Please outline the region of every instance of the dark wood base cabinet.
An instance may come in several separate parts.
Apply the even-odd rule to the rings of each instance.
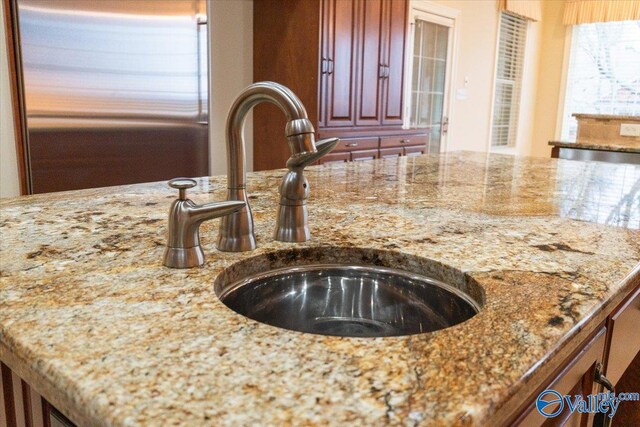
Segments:
[[[308,115],[314,124],[318,138],[337,137],[342,140],[341,145],[320,162],[352,161],[392,156],[415,155],[428,151],[428,129],[403,129],[403,98],[408,0],[254,0],[254,81],[274,81],[285,85],[297,94],[307,109]],[[286,120],[282,112],[272,105],[258,105],[254,111],[254,170],[283,168],[290,154],[284,134]]]
[[[31,387],[14,372],[9,369],[7,365],[0,363],[0,427],[75,427],[75,425],[44,399]]]
[[[615,386],[616,392],[640,392],[640,334],[637,329],[640,324],[640,287],[637,287],[610,313],[605,322],[590,335],[572,354],[569,358],[556,369],[544,383],[533,392],[525,405],[520,408],[506,425],[531,426],[600,426],[602,420],[591,414],[583,414],[568,411],[567,404],[559,415],[547,419],[536,410],[536,399],[541,392],[547,389],[552,389],[563,395],[580,395],[584,397],[607,390],[595,381],[601,374]],[[640,401],[628,401],[625,405],[621,404],[612,421],[612,425],[625,426],[640,425]]]

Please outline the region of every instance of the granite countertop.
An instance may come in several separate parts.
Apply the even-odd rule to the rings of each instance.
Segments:
[[[626,115],[604,114],[600,114],[578,113],[574,113],[572,116],[579,119],[589,119],[612,120],[631,120],[636,121],[640,120],[640,115]]]
[[[567,141],[551,141],[547,144],[561,148],[586,149],[590,150],[623,152],[636,153],[640,153],[640,142],[636,141],[631,141],[627,142],[621,141],[610,141],[604,140],[600,141],[596,140],[590,140],[586,141],[573,142]]]
[[[404,425],[409,424],[454,425],[496,424],[502,421],[605,317],[640,280],[640,166],[465,153],[438,155],[309,167],[311,241],[301,246],[272,241],[280,170],[250,174],[247,181],[259,248],[252,253],[220,253],[215,250],[218,220],[203,224],[201,232],[207,262],[203,268],[176,271],[161,266],[168,207],[175,195],[164,182],[26,197],[0,202],[0,358],[54,405],[79,425]],[[312,251],[334,246],[362,248],[363,252],[390,251],[400,257],[425,257],[463,272],[483,288],[483,307],[479,314],[458,326],[432,333],[402,337],[370,339],[330,337],[283,330],[244,318],[220,303],[213,290],[213,281],[225,268],[250,257],[284,259],[295,248],[305,247]],[[201,178],[191,197],[197,203],[225,198],[225,177]]]

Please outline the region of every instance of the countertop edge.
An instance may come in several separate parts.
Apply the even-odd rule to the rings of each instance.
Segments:
[[[31,365],[21,358],[4,342],[0,339],[0,360],[14,372],[43,398],[64,414],[68,418],[74,423],[79,426],[88,425],[99,427],[107,427],[108,425],[105,420],[96,418],[82,411],[82,405],[78,405],[64,389],[36,371]]]
[[[578,142],[556,141],[549,141],[548,144],[549,146],[553,146],[561,148],[567,148],[579,150],[580,149],[585,150],[606,151],[617,152],[636,153],[640,154],[640,147],[634,147],[630,146],[618,145],[609,146],[604,143],[594,142]]]
[[[528,372],[524,375],[524,379],[512,395],[505,400],[503,405],[485,420],[478,420],[489,422],[493,425],[507,425],[507,423],[513,422],[519,414],[527,409],[526,405],[530,404],[530,398],[537,388],[542,386],[563,367],[559,365],[569,358],[576,349],[580,345],[594,332],[600,327],[606,327],[606,320],[610,313],[614,310],[633,292],[640,286],[640,262],[617,284],[621,287],[618,292],[605,301],[570,330],[549,355],[530,368]],[[532,391],[523,397],[518,395],[518,391],[528,388]]]

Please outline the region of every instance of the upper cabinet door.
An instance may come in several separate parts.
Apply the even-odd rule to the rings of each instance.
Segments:
[[[387,68],[383,82],[382,125],[403,125],[403,96],[405,45],[408,1],[384,1],[385,9],[383,24],[384,43],[383,50],[383,61]]]
[[[383,0],[367,0],[358,2],[360,21],[358,39],[358,58],[356,104],[356,126],[378,126],[381,122],[380,116],[382,108],[381,85],[386,71],[383,64],[383,45],[382,39],[383,21]]]
[[[324,66],[325,71],[323,75],[326,86],[323,102],[324,116],[324,125],[328,127],[345,126],[353,126],[355,122],[354,118],[355,110],[354,106],[355,92],[355,60],[357,25],[357,1],[326,0],[324,9],[326,24],[326,43],[327,49],[324,64],[321,57],[321,73]]]

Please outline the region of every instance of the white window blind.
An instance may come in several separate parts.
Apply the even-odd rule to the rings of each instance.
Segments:
[[[517,127],[525,46],[528,21],[524,18],[502,11],[500,19],[498,54],[494,88],[494,101],[492,122],[491,145],[495,147],[506,146],[515,146]]]
[[[567,86],[561,139],[575,141],[577,128],[576,120],[571,115],[575,113],[628,115],[640,115],[640,21],[618,21],[576,25],[573,30],[570,60],[567,78]]]

